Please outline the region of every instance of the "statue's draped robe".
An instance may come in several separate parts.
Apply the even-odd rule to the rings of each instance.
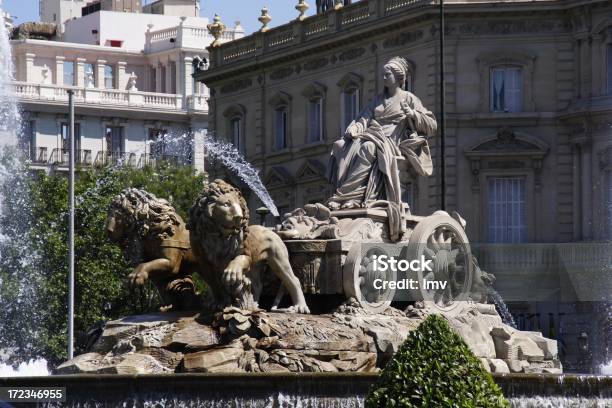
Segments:
[[[424,107],[419,99],[410,92],[398,90],[398,94],[386,100],[382,94],[371,101],[347,129],[356,128],[359,132],[354,139],[348,136],[335,143],[328,168],[328,178],[336,189],[333,196],[328,200],[341,204],[350,201],[355,201],[363,207],[371,206],[379,200],[384,200],[401,207],[401,191],[398,160],[407,160],[419,175],[432,175],[433,168],[430,151],[426,138],[436,132],[437,125],[433,114]],[[401,107],[401,102],[407,103],[415,112],[415,119],[407,118]]]

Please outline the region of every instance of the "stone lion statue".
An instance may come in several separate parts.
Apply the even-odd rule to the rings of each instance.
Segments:
[[[215,180],[203,190],[190,210],[188,227],[193,250],[200,264],[199,272],[208,284],[216,307],[234,306],[244,309],[255,309],[262,289],[262,274],[269,269],[280,279],[285,290],[290,294],[293,305],[288,311],[303,313],[309,313],[309,309],[305,301],[300,282],[293,272],[289,260],[287,248],[278,235],[265,227],[257,225],[248,225],[249,213],[246,202],[238,189],[222,180]]]
[[[115,196],[109,207],[105,229],[110,240],[120,244],[126,257],[135,268],[129,275],[129,281],[133,286],[142,285],[149,279],[155,284],[162,300],[161,310],[190,310],[197,309],[200,303],[191,274],[197,270],[197,262],[190,247],[189,234],[182,219],[168,202],[146,191],[134,188],[128,188]]]

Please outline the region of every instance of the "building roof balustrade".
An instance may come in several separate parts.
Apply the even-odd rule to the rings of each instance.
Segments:
[[[76,103],[88,106],[110,105],[114,107],[119,107],[149,109],[160,109],[178,111],[195,111],[202,113],[208,113],[208,104],[204,95],[193,95],[185,98],[181,95],[110,89],[65,86],[49,84],[40,84],[20,82],[16,81],[12,83],[14,93],[18,98],[20,102],[63,103],[68,102],[68,91],[73,89]]]
[[[363,24],[415,8],[427,6],[434,6],[438,4],[438,0],[362,0],[339,9],[308,17],[301,21],[295,20],[289,23],[269,30],[265,32],[258,32],[252,35],[232,41],[210,50],[211,54],[212,64],[217,67],[232,63],[237,61],[298,44],[302,44],[323,36],[348,30],[356,25]]]
[[[145,52],[149,53],[154,53],[176,48],[181,48],[202,49],[214,41],[214,39],[205,27],[182,24],[178,26],[154,31],[149,31],[145,34],[146,40]],[[242,36],[241,32],[232,29],[228,29],[222,35],[219,41],[224,42],[232,41]]]

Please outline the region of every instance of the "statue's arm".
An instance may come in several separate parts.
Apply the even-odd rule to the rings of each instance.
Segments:
[[[373,117],[374,107],[375,109],[376,100],[373,100],[365,106],[355,119],[349,124],[345,132],[345,135],[350,136],[355,136],[362,132],[366,130],[370,122]]]
[[[411,116],[415,129],[420,135],[431,136],[435,134],[437,129],[437,122],[432,112],[425,108],[419,98],[409,93],[408,103],[413,112]]]

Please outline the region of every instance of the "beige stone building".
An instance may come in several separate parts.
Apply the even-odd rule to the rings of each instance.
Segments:
[[[515,244],[510,252],[489,250],[482,261],[496,273],[501,284],[511,289],[517,274],[553,273],[554,280],[571,273],[580,253],[587,259],[609,259],[609,243],[576,249],[574,242],[608,241],[612,236],[612,6],[607,0],[495,1],[446,0],[445,9],[446,185],[447,210],[457,210],[467,221],[470,242]],[[211,49],[211,69],[197,77],[211,89],[209,132],[236,145],[259,170],[281,213],[310,202],[323,201],[332,191],[325,174],[332,143],[343,135],[343,129],[366,103],[382,91],[382,65],[396,54],[409,60],[411,71],[407,85],[439,119],[440,87],[439,9],[437,2],[412,0],[365,0],[283,25]],[[588,366],[582,346],[585,332],[594,344],[603,331],[582,315],[582,306],[563,307],[563,302],[578,300],[574,294],[564,298],[558,282],[539,306],[516,306],[513,310],[522,328],[543,330],[547,335],[563,339],[568,369]],[[440,208],[440,136],[430,139],[436,167],[432,178],[417,177],[408,169],[402,170],[403,196],[413,213],[426,215]],[[251,208],[262,204],[251,194]],[[544,283],[532,279],[534,288]],[[609,267],[602,276],[609,280]]]

